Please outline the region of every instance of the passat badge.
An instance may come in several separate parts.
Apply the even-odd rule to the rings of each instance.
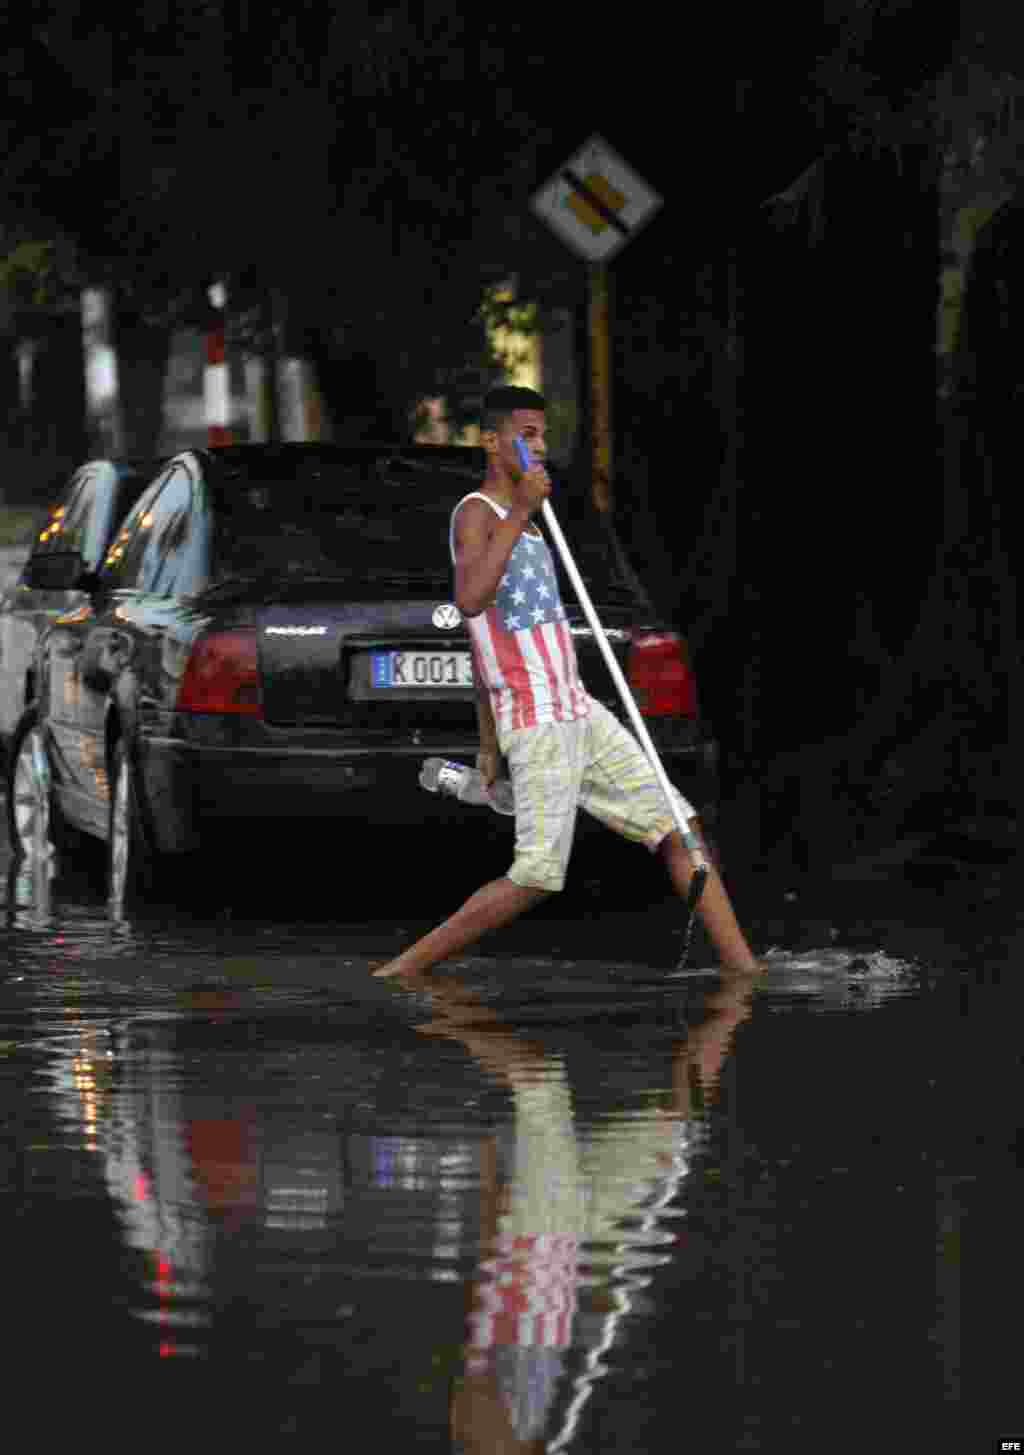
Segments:
[[[461,621],[461,615],[455,604],[445,603],[436,607],[432,616],[433,623],[437,628],[452,629],[458,626]]]
[[[321,636],[326,634],[327,626],[316,625],[318,626],[268,626],[264,631],[269,635],[294,636]]]

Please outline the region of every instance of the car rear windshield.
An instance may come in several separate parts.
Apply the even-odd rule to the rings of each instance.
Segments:
[[[457,499],[425,499],[381,482],[371,498],[309,490],[300,481],[244,486],[215,510],[214,578],[218,580],[241,576],[263,576],[373,579],[385,575],[449,581],[452,574],[447,542],[450,513]]]
[[[232,483],[230,489],[219,491],[215,507],[213,582],[247,579],[288,581],[312,578],[450,587],[453,573],[449,547],[449,527],[453,506],[475,486],[468,480],[452,492],[450,480],[428,495],[422,482],[377,480],[356,490],[332,487],[331,481],[265,481]],[[589,510],[585,522],[577,510],[568,513],[563,524],[583,577],[596,597],[635,604],[636,598],[619,569],[609,536],[593,518],[597,513]],[[572,590],[554,551],[564,602],[573,599]]]

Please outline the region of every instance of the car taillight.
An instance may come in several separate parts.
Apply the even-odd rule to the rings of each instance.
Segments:
[[[699,712],[695,678],[691,670],[685,640],[675,632],[649,632],[635,635],[632,640],[628,660],[628,681],[641,714],[645,716],[676,716],[697,717]]]
[[[191,649],[179,689],[176,707],[180,712],[262,715],[262,706],[255,629],[239,629],[209,633],[199,638]]]

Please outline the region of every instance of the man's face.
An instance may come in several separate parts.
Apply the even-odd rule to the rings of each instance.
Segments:
[[[496,434],[490,437],[493,444],[493,450],[503,471],[514,478],[522,472],[515,444],[515,435],[521,435],[535,462],[542,462],[546,456],[546,423],[544,411],[538,410],[522,409],[515,411],[505,419]]]

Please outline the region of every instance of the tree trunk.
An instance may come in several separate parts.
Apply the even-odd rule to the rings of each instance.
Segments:
[[[25,454],[23,434],[24,430],[19,383],[19,375],[16,351],[16,339],[13,334],[3,333],[0,337],[0,417],[4,422],[4,433],[0,458],[1,479],[0,490],[0,507],[15,502],[18,497],[17,483],[23,468]]]
[[[825,743],[805,764],[804,839],[813,837],[811,804],[834,801],[838,787],[862,807],[879,808],[879,778],[890,759],[901,771],[886,810],[892,823],[926,802],[932,815],[984,812],[1001,805],[1020,811],[1020,775],[1010,769],[1010,748],[1019,719],[1020,652],[1016,572],[1009,544],[1005,503],[1015,475],[1020,388],[1005,334],[1013,330],[1020,286],[1015,279],[1019,217],[1009,208],[976,253],[966,294],[957,393],[941,406],[942,504],[940,537],[914,629],[881,673],[877,693],[848,733]]]
[[[281,406],[279,395],[284,323],[284,301],[276,290],[266,289],[261,292],[259,304],[259,343],[261,364],[260,383],[268,442],[275,443],[282,441]]]
[[[88,457],[85,384],[85,362],[81,320],[77,311],[34,320],[34,348],[25,434],[26,456],[17,488],[26,501],[48,502],[76,467]]]
[[[855,831],[856,807],[885,756],[932,721],[944,694],[943,624],[947,621],[945,547],[933,543],[954,529],[957,483],[947,479],[944,513],[936,434],[934,342],[939,268],[935,151],[924,146],[897,159],[837,153],[827,162],[825,222],[816,241],[790,232],[752,238],[746,308],[748,365],[744,394],[750,441],[740,499],[739,569],[746,603],[740,630],[749,634],[747,682],[741,705],[745,747],[765,783],[765,847],[787,848],[804,867],[846,842]]]
[[[160,453],[164,429],[164,403],[166,379],[171,347],[172,334],[169,326],[150,324],[127,304],[114,301],[113,330],[118,368],[120,414],[118,452],[129,457],[150,458]]]

